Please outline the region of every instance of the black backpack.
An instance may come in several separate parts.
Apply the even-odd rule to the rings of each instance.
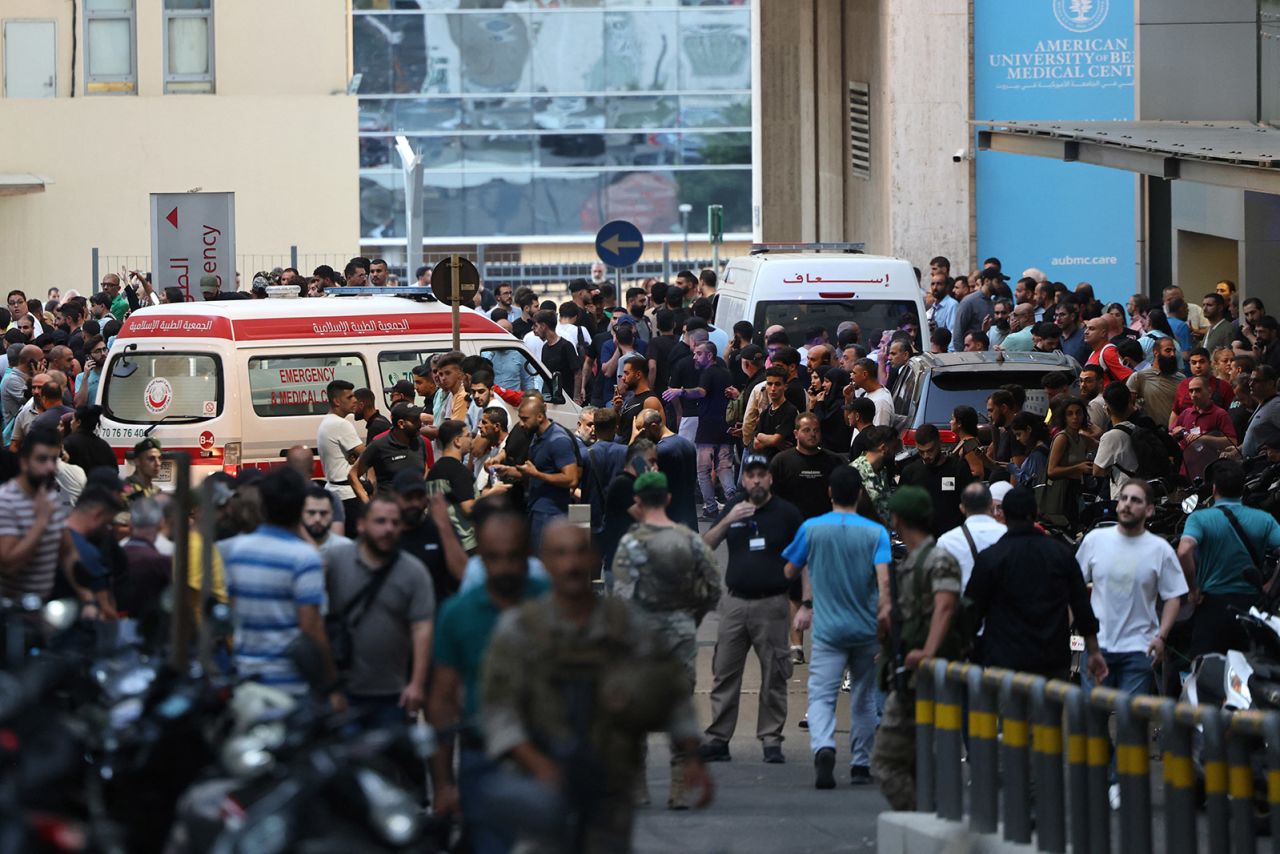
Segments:
[[[1128,476],[1149,479],[1169,477],[1177,473],[1180,465],[1181,457],[1181,450],[1177,442],[1164,427],[1158,425],[1147,415],[1135,415],[1130,421],[1132,428],[1121,424],[1115,427],[1130,437],[1138,462],[1137,471],[1128,471],[1119,465],[1115,466]]]

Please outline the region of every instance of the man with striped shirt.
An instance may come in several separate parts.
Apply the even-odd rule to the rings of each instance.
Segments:
[[[25,435],[19,450],[20,474],[0,486],[0,595],[13,598],[32,593],[46,599],[51,593],[64,555],[70,555],[72,546],[65,528],[68,511],[67,503],[60,500],[55,483],[55,472],[61,453],[61,441],[56,432],[34,429]]]
[[[288,647],[303,634],[309,637],[322,652],[327,677],[332,681],[334,674],[320,608],[324,594],[324,565],[317,549],[302,540],[298,533],[307,486],[295,470],[283,466],[270,472],[259,484],[265,521],[254,532],[236,537],[221,545],[235,628],[234,659],[240,674],[291,693],[303,694],[308,688],[287,655]],[[335,695],[335,703],[341,704],[340,695]]]

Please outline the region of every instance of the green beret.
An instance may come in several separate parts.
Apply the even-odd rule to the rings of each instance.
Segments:
[[[161,443],[156,439],[152,437],[147,437],[135,444],[133,451],[134,457],[151,449],[162,450]]]
[[[667,478],[663,473],[655,471],[647,471],[636,478],[633,487],[633,493],[638,494],[648,491],[660,491],[665,492],[669,491],[669,486]]]
[[[924,524],[929,522],[932,510],[932,504],[930,495],[924,488],[916,486],[902,486],[897,489],[891,497],[888,503],[888,508],[890,512],[909,522]]]

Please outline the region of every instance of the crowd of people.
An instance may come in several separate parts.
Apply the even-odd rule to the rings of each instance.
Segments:
[[[877,783],[895,809],[914,806],[914,669],[927,657],[961,658],[1052,677],[1068,675],[1072,629],[1086,639],[1085,679],[1135,692],[1156,691],[1153,666],[1175,651],[1182,661],[1238,642],[1229,613],[1258,594],[1247,568],[1280,542],[1275,518],[1241,502],[1248,462],[1261,453],[1280,461],[1277,323],[1253,297],[1237,313],[1234,285],[1224,281],[1191,306],[1177,287],[1164,289],[1162,308],[1135,294],[1126,306],[1098,304],[1088,284],[1071,291],[1031,269],[1011,287],[996,258],[966,278],[939,257],[930,265],[925,328],[908,319],[864,344],[856,322],[809,330],[798,342],[783,328],[714,324],[715,271],[682,271],[673,283],[643,282],[617,296],[599,276],[570,283],[568,301],[543,305],[529,288],[485,287],[476,306],[530,345],[553,379],[542,383],[482,356],[439,352],[391,389],[390,400],[335,379],[314,446],[285,449],[285,466],[209,476],[202,486],[215,518],[181,512],[158,485],[162,448],[146,438],[131,452],[132,473],[122,481],[114,452],[95,432],[100,411],[92,402],[107,343],[124,317],[155,295],[141,275],[128,288],[109,275],[92,299],[51,294],[47,306],[10,293],[0,395],[0,593],[79,598],[88,618],[163,620],[177,524],[190,525],[187,590],[174,600],[200,620],[205,594],[231,606],[227,666],[294,694],[320,690],[334,706],[389,721],[422,714],[452,737],[433,763],[433,809],[459,814],[477,851],[507,851],[523,826],[496,816],[572,813],[591,850],[627,850],[635,807],[650,800],[644,776],[645,734],[666,729],[673,745],[668,807],[705,805],[713,792],[705,762],[730,761],[749,649],[761,663],[756,732],[763,763],[781,764],[787,719],[807,727],[818,789],[836,787],[836,697],[850,692],[849,783]],[[907,362],[923,345],[935,350],[1064,351],[1081,367],[1047,375],[1048,412],[1026,410],[1026,390],[1015,384],[954,410],[951,422],[904,431],[893,401]],[[1146,529],[1157,504],[1149,479],[1208,478],[1214,507],[1193,512],[1173,542]],[[708,722],[700,722],[692,702],[699,623],[718,614]],[[1089,531],[1074,552],[1052,531],[1074,531],[1087,495],[1111,502],[1116,525]],[[306,684],[289,655],[299,638],[310,639],[325,660],[325,685]],[[386,264],[355,258],[341,278],[385,285]],[[584,406],[573,428],[553,421],[547,405],[571,398]],[[797,667],[807,667],[807,706],[789,709],[787,688]],[[215,539],[206,562],[202,529]]]

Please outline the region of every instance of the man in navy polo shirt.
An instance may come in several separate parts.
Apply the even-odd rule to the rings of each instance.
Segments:
[[[567,429],[548,419],[545,400],[537,398],[525,398],[519,409],[520,424],[533,436],[527,461],[516,467],[506,467],[513,475],[525,478],[527,485],[526,503],[530,525],[530,541],[536,547],[547,523],[558,516],[567,515],[572,490],[578,483],[582,467],[578,449],[574,437]]]

